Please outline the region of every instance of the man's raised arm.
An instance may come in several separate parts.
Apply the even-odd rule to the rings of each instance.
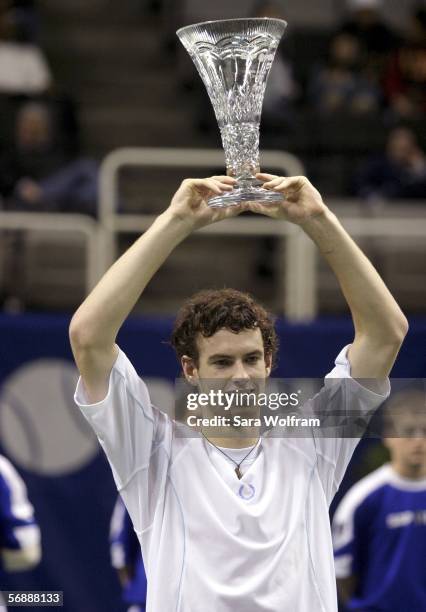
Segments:
[[[216,176],[206,179],[185,179],[174,196],[168,209],[156,219],[152,226],[113,264],[75,313],[70,326],[70,339],[75,360],[82,377],[90,402],[96,402],[102,400],[106,394],[108,377],[117,355],[118,351],[115,341],[118,331],[150,280],[176,246],[194,230],[227,217],[235,216],[243,210],[243,206],[238,205],[230,208],[211,208],[206,204],[209,197],[232,190],[235,180],[226,176]]]
[[[383,378],[389,374],[408,329],[408,323],[401,310],[374,267],[348,234],[335,216],[324,203],[320,194],[305,177],[295,177],[287,178],[261,173],[256,176],[265,182],[263,186],[268,189],[281,192],[286,196],[283,203],[268,205],[252,203],[249,209],[272,217],[286,220],[298,224],[315,243],[336,276],[351,311],[355,329],[355,337],[348,354],[351,367],[351,375],[355,378]]]

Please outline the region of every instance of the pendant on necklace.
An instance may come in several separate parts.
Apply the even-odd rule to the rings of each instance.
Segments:
[[[235,468],[235,472],[239,480],[240,479],[242,478],[242,474],[240,470],[240,466],[238,466]]]

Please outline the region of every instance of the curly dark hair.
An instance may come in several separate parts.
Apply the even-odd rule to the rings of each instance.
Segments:
[[[171,343],[179,359],[184,355],[191,357],[198,366],[199,355],[196,341],[197,333],[210,338],[219,330],[224,328],[236,333],[245,330],[259,328],[262,335],[265,356],[271,356],[272,365],[274,365],[278,347],[278,340],[274,326],[274,318],[250,295],[231,288],[203,290],[190,297],[183,305],[177,314],[171,338]]]

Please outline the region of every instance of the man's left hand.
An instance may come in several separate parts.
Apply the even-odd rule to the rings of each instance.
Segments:
[[[283,219],[302,226],[313,218],[322,215],[328,210],[322,199],[321,195],[315,187],[311,184],[307,178],[302,176],[290,177],[285,177],[262,173],[257,173],[255,178],[264,181],[263,187],[268,190],[284,194],[284,201],[275,203],[248,202],[244,210],[250,210],[253,212],[263,214],[272,218]]]

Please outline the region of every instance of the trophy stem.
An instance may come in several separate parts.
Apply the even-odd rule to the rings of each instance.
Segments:
[[[283,198],[282,194],[276,193],[263,189],[262,184],[254,175],[260,170],[259,163],[259,121],[228,124],[220,126],[222,141],[226,160],[227,174],[237,179],[232,192],[209,198],[209,206],[218,207],[226,207],[235,205],[243,201],[258,201],[268,203],[280,202]]]
[[[228,124],[220,127],[222,142],[225,154],[227,174],[235,178],[240,182],[258,182],[255,178],[255,173],[259,171],[259,122],[255,123],[244,122],[236,124]]]

